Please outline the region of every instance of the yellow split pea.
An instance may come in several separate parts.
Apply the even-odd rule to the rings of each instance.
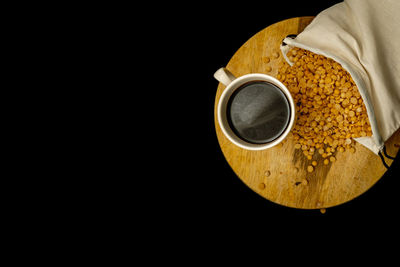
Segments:
[[[351,138],[372,135],[371,129],[365,106],[356,85],[349,73],[338,63],[330,59],[299,48],[292,48],[287,55],[290,61],[295,63],[291,66],[284,61],[279,67],[277,78],[288,88],[295,101],[297,117],[292,132],[296,149],[301,149],[306,157],[311,160],[312,156],[316,151],[325,158],[324,165],[336,160],[333,154],[337,151],[344,152],[344,147],[353,152],[354,143]],[[313,165],[306,169],[313,171]],[[272,55],[274,59],[276,55]]]
[[[307,168],[308,173],[309,172],[313,172],[314,169],[313,166],[309,165]]]

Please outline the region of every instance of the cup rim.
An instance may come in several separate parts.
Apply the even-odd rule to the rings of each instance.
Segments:
[[[244,149],[251,150],[264,150],[275,146],[284,140],[287,136],[293,127],[296,114],[295,106],[293,98],[290,93],[286,86],[277,79],[269,75],[261,73],[250,73],[241,76],[232,81],[224,90],[220,96],[218,105],[217,110],[217,114],[218,120],[220,127],[224,134],[231,142],[240,147]],[[279,88],[285,95],[289,103],[290,109],[290,116],[289,121],[284,132],[277,138],[270,142],[261,144],[257,144],[248,142],[236,136],[231,129],[233,136],[235,137],[232,137],[225,127],[222,117],[222,112],[221,107],[225,99],[229,93],[231,93],[229,96],[237,89],[242,85],[244,80],[247,82],[249,78],[253,78],[249,81],[255,80],[254,81],[261,79],[266,81],[271,82]]]

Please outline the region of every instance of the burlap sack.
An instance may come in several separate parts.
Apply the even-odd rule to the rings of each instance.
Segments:
[[[358,88],[365,104],[371,125],[373,136],[354,139],[377,154],[383,149],[384,143],[400,126],[400,0],[346,0],[343,2],[335,5],[318,14],[312,22],[295,38],[285,38],[281,47],[282,52],[289,64],[293,65],[285,55],[291,47],[298,47],[331,58],[339,63],[350,73]]]

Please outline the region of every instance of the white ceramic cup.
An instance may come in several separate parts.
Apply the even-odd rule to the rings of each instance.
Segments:
[[[217,111],[217,116],[220,127],[225,136],[234,144],[244,149],[251,150],[262,150],[270,148],[278,144],[283,140],[284,140],[293,127],[295,119],[295,108],[294,101],[289,91],[284,84],[275,78],[265,74],[255,73],[247,74],[237,78],[225,68],[221,68],[215,72],[214,77],[220,82],[226,86],[219,100]],[[244,84],[252,81],[265,81],[271,83],[279,88],[285,95],[289,103],[290,113],[289,123],[283,133],[277,138],[270,142],[266,143],[258,144],[247,142],[236,135],[231,128],[228,122],[227,115],[227,110],[228,102],[233,93]]]

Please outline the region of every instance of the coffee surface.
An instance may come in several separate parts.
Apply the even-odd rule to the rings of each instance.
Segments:
[[[270,142],[276,139],[283,133],[287,126],[289,121],[290,113],[289,103],[283,92],[276,86],[270,83],[261,81],[247,83],[238,88],[230,98],[228,103],[227,112],[227,116],[230,126],[237,136],[248,142],[257,144]]]

